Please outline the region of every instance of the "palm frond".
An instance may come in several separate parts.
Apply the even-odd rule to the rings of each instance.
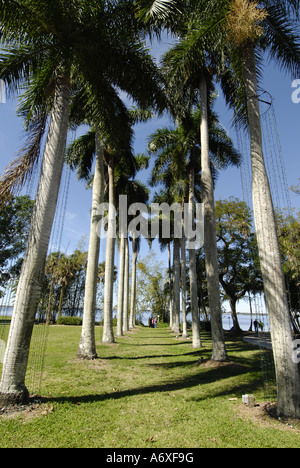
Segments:
[[[77,177],[80,181],[80,179],[90,180],[91,174],[92,166],[96,149],[96,144],[95,142],[96,134],[94,129],[91,129],[85,134],[74,141],[68,146],[66,153],[66,161],[72,170],[77,170]]]
[[[0,42],[5,43],[21,41],[24,44],[31,37],[35,36],[36,38],[41,36],[44,32],[41,27],[40,23],[37,20],[36,16],[30,7],[30,2],[17,0],[6,0],[0,2]]]
[[[154,115],[153,111],[149,109],[144,109],[133,107],[129,111],[129,115],[133,123],[134,124],[139,123],[143,123],[148,121],[151,119],[153,119]]]
[[[146,23],[150,23],[154,24],[161,23],[162,21],[166,22],[170,17],[177,15],[183,12],[183,2],[178,0],[140,0],[136,2],[136,12],[138,19]]]
[[[210,132],[210,142],[209,142],[211,157],[211,161],[214,166],[216,170],[223,170],[232,165],[239,167],[241,163],[241,157],[240,153],[236,150],[233,144],[226,131],[219,125],[214,125]]]
[[[11,194],[15,194],[20,191],[26,182],[30,177],[34,168],[38,161],[40,156],[41,142],[45,132],[47,121],[47,113],[45,107],[42,107],[32,120],[28,128],[29,135],[27,139],[24,147],[21,151],[19,156],[11,163],[9,164],[4,173],[0,177],[0,206],[2,207],[10,196]]]
[[[260,42],[261,47],[268,50],[270,59],[274,59],[275,63],[279,65],[281,69],[290,73],[294,76],[298,76],[300,73],[300,32],[299,25],[288,16],[282,6],[273,5],[268,8],[268,16],[264,23],[264,28],[265,32],[264,36]]]

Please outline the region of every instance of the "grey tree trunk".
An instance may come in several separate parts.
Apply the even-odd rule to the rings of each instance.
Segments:
[[[214,189],[210,163],[209,148],[208,113],[208,105],[207,84],[205,76],[202,75],[200,81],[200,88],[201,122],[200,130],[201,138],[201,182],[204,207],[204,240],[206,269],[209,303],[211,320],[212,338],[212,345],[213,349],[212,356],[212,360],[221,361],[227,360],[227,354],[225,345],[222,321],[222,314],[220,292],[217,247],[217,242],[215,216],[215,212]]]
[[[183,322],[182,331],[182,337],[184,338],[188,338],[189,336],[187,331],[186,302],[186,238],[184,232],[184,227],[183,222],[184,218],[182,216],[182,227],[181,250],[181,282],[182,304],[182,318]]]
[[[64,77],[57,77],[54,100],[52,108],[50,124],[44,152],[41,173],[32,218],[26,253],[18,285],[6,350],[4,359],[0,389],[0,405],[25,403],[28,399],[28,391],[25,385],[25,380],[31,339],[35,317],[40,297],[46,258],[58,197],[64,160],[68,127],[70,92],[70,87],[68,79]]]
[[[119,273],[118,296],[117,322],[117,336],[122,336],[123,334],[123,312],[124,290],[124,284],[125,262],[125,238],[121,235],[120,242],[120,252]]]
[[[137,245],[137,241],[133,236],[132,245],[133,254],[132,257],[132,268],[131,277],[132,275],[131,282],[131,296],[130,309],[129,328],[134,328],[136,324],[136,283],[137,269],[138,249]]]
[[[237,314],[236,305],[237,301],[235,300],[237,299],[231,298],[229,300],[230,303],[231,313],[233,323],[233,327],[234,333],[238,335],[243,333],[240,327],[238,318]]]
[[[108,228],[106,242],[105,276],[104,298],[103,317],[103,331],[102,342],[107,343],[114,343],[113,320],[113,295],[114,273],[114,261],[115,239],[114,235],[115,233],[115,203],[114,170],[114,162],[113,156],[109,158],[108,166],[109,186],[109,201],[108,224]]]
[[[192,317],[192,344],[193,348],[197,349],[202,347],[200,332],[200,323],[198,309],[198,293],[197,282],[196,259],[195,248],[192,248],[188,250],[189,252],[189,264],[190,286],[191,309]],[[194,169],[191,168],[189,178],[189,214],[191,221],[194,217],[193,209],[194,203]]]
[[[252,191],[255,225],[266,301],[269,317],[277,383],[277,410],[279,416],[300,418],[300,378],[298,366],[292,361],[293,337],[281,258],[277,233],[276,223],[269,182],[264,161],[261,126],[256,69],[255,50],[253,44],[248,44],[244,49],[243,73],[247,99],[248,118],[251,141]]]
[[[129,331],[129,318],[128,314],[129,300],[129,248],[128,237],[126,237],[125,240],[125,262],[124,283],[124,289],[123,310],[123,332],[125,332]]]
[[[248,331],[252,331],[253,327],[253,312],[252,305],[251,294],[249,290],[248,295],[250,311],[250,318],[251,316],[250,326]]]
[[[92,197],[92,207],[90,233],[88,256],[85,287],[84,309],[82,329],[78,352],[78,357],[84,359],[92,360],[97,358],[95,339],[95,318],[96,300],[98,277],[99,256],[100,250],[100,236],[99,227],[100,217],[97,211],[99,204],[103,203],[104,193],[104,171],[103,160],[104,152],[103,145],[100,133],[96,128],[96,159]]]
[[[173,251],[174,258],[173,263],[174,273],[173,296],[173,330],[177,335],[180,334],[180,239],[174,238],[174,253]]]
[[[173,326],[173,294],[172,277],[171,258],[171,243],[169,240],[168,245],[168,262],[169,282],[169,294],[170,298],[169,303],[170,323],[170,327],[172,330]]]

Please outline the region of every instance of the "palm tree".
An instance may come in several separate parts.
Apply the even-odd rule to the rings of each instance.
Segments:
[[[56,272],[57,284],[61,286],[60,298],[59,303],[58,318],[62,318],[63,303],[65,290],[74,276],[76,267],[74,260],[74,258],[68,257],[66,255],[62,254],[59,259],[57,266]]]
[[[186,152],[179,148],[174,144],[175,139],[174,132],[169,129],[161,129],[149,137],[148,149],[150,153],[158,155],[154,165],[151,181],[151,186],[162,183],[164,187],[161,193],[156,195],[155,202],[162,203],[166,203],[170,206],[174,203],[179,203],[183,206],[186,196],[186,183],[185,179],[186,167]],[[178,226],[181,231],[181,238],[175,237],[175,225],[176,219],[173,224],[174,230],[170,233],[173,240],[173,270],[172,293],[170,300],[170,325],[172,329],[177,335],[181,332],[180,328],[180,280],[185,272],[182,271],[182,261],[185,257],[185,243],[182,242],[182,226]],[[162,247],[170,243],[170,239],[160,239]],[[185,305],[185,291],[182,287],[182,304]],[[171,273],[169,264],[169,284],[171,293]],[[186,335],[186,316],[184,313],[183,317],[185,321],[183,327]],[[181,210],[181,220],[182,218],[182,208]],[[181,285],[185,285],[183,280]]]
[[[281,68],[295,75],[299,74],[300,56],[298,25],[300,1],[295,0],[259,2],[248,0],[198,1],[189,3],[194,11],[188,11],[189,20],[185,35],[190,46],[190,51],[185,50],[185,61],[192,67],[199,65],[199,51],[203,58],[203,50],[209,53],[219,51],[219,55],[210,55],[213,60],[212,66],[219,68],[219,76],[227,101],[235,110],[235,122],[239,119],[249,128],[251,143],[252,189],[254,213],[259,251],[267,305],[269,314],[277,380],[278,398],[278,415],[300,417],[300,378],[297,366],[292,362],[290,355],[293,339],[286,294],[272,199],[263,154],[259,102],[259,72],[262,54],[268,52],[270,57],[276,61]],[[205,86],[202,79],[202,93],[205,100]],[[174,19],[175,25],[178,20]]]
[[[190,285],[190,295],[192,318],[192,324],[193,348],[199,348],[202,346],[200,332],[200,322],[198,310],[199,310],[198,301],[197,275],[196,266],[196,253],[194,247],[189,250],[189,263]],[[189,171],[189,190],[188,197],[189,209],[189,213],[190,219],[194,219],[194,211],[193,209],[195,201],[195,168],[193,163],[191,163]]]
[[[131,329],[135,327],[136,323],[136,297],[137,275],[137,265],[138,255],[140,248],[140,238],[136,238],[134,232],[130,238],[132,242],[132,258],[131,281],[131,288],[130,305],[129,328]]]
[[[201,150],[201,160],[202,164],[201,171],[201,184],[204,207],[204,232],[205,258],[207,281],[211,320],[211,325],[213,341],[213,350],[212,359],[219,360],[227,359],[223,331],[221,302],[218,269],[218,259],[216,233],[215,210],[214,188],[211,167],[209,149],[208,109],[208,97],[207,80],[203,72],[200,78],[200,85],[201,121],[200,128]]]
[[[42,168],[38,191],[36,197],[27,247],[17,291],[3,368],[2,379],[0,387],[0,399],[3,404],[9,402],[15,403],[19,401],[26,401],[28,396],[24,383],[27,365],[28,353],[34,319],[37,309],[41,291],[41,282],[43,277],[46,257],[57,200],[63,164],[63,159],[68,127],[68,114],[70,90],[65,77],[61,76],[56,78],[55,92],[51,115],[51,121],[44,153]],[[15,392],[9,391],[16,382],[24,382],[18,385]],[[16,343],[22,343],[19,347]],[[24,340],[19,341],[22,336]]]
[[[104,195],[104,147],[99,127],[97,127],[81,137],[70,145],[67,150],[67,161],[73,170],[77,166],[77,175],[78,179],[84,178],[88,179],[90,175],[91,165],[94,155],[96,160],[95,165],[94,175],[92,183],[92,201],[90,234],[86,276],[84,306],[83,320],[82,329],[78,352],[78,357],[85,359],[91,360],[97,357],[95,342],[95,320],[96,298],[98,275],[98,268],[100,248],[100,237],[98,231],[98,225],[100,221],[100,217],[98,213],[98,206],[103,203]]]
[[[170,51],[166,53],[163,60],[168,82],[172,93],[179,94],[178,90],[181,86],[182,94],[186,93],[190,100],[190,92],[187,93],[183,90],[191,88],[192,92],[198,91],[201,109],[200,118],[201,173],[201,183],[202,201],[204,205],[204,237],[206,266],[206,270],[210,308],[213,348],[212,359],[218,361],[227,360],[227,355],[225,345],[222,322],[222,315],[219,278],[215,219],[214,186],[211,168],[209,140],[208,105],[211,94],[211,87],[212,81],[210,76],[210,72],[207,68],[207,56],[204,49],[197,49],[195,54],[194,44],[190,38],[182,34],[180,40]]]
[[[89,255],[91,255],[90,269],[91,281],[86,280],[86,306],[84,313],[83,327],[78,352],[79,357],[86,359],[93,359],[97,358],[95,346],[95,335],[94,331],[95,323],[96,292],[97,288],[98,270],[101,230],[102,225],[101,221],[104,214],[99,212],[98,196],[99,190],[102,186],[103,194],[99,200],[104,202],[104,176],[106,175],[108,193],[108,228],[106,238],[106,254],[104,278],[104,299],[103,320],[104,324],[102,341],[107,343],[114,342],[112,310],[113,311],[114,256],[116,232],[116,198],[115,167],[117,160],[116,150],[113,149],[109,142],[109,135],[104,138],[102,133],[100,156],[100,160],[105,162],[106,172],[105,175],[104,166],[99,169],[99,160],[96,159],[95,173],[93,180],[93,198],[96,190],[95,218],[92,222],[90,237]],[[78,177],[88,179],[90,176],[92,158],[96,155],[99,159],[99,153],[96,148],[99,143],[95,129],[91,129],[87,134],[81,137],[68,147],[68,154],[67,159],[72,168],[77,168]],[[121,153],[124,161],[127,154]],[[132,158],[133,154],[130,154],[128,159]]]
[[[121,158],[117,161],[117,152],[113,152],[109,159],[108,168],[109,188],[109,209],[114,206],[112,216],[115,216],[119,207],[119,219],[121,215],[118,200],[119,194],[125,194],[127,198],[127,203],[129,207],[134,201],[135,191],[144,201],[148,198],[148,193],[145,187],[130,179],[135,176],[136,172],[143,167],[145,162],[133,157],[133,154],[121,154]],[[116,228],[116,220],[111,217],[110,212],[108,212],[108,228],[106,244],[106,265],[108,265],[105,276],[104,309],[104,324],[103,337],[102,341],[109,343],[114,342],[112,322],[113,296],[113,286],[112,275],[110,271],[113,267],[114,252],[115,244],[115,237],[113,233]],[[122,332],[129,331],[129,253],[128,232],[123,233],[124,244],[122,247],[124,258],[121,260],[124,261],[124,280],[119,283],[122,288],[124,293],[120,292],[120,301],[123,295],[122,314]],[[119,317],[121,317],[121,304],[118,304],[119,312]],[[110,169],[109,164],[112,164]]]
[[[148,120],[152,115],[152,111],[132,108],[123,119],[123,124],[119,131],[119,137],[120,143],[114,138],[111,146],[109,145],[110,137],[106,130],[104,125],[100,125],[79,138],[68,147],[67,160],[73,169],[77,169],[78,178],[87,180],[91,178],[92,161],[96,153],[96,158],[100,158],[101,166],[103,162],[103,151],[105,156],[106,168],[108,168],[111,160],[116,166],[112,172],[107,169],[108,187],[112,184],[114,185],[114,206],[118,212],[118,196],[133,190],[133,182],[129,179],[134,176],[137,170],[146,167],[147,161],[144,157],[134,158],[130,149],[126,152],[122,146],[122,134],[126,132],[130,133],[132,125],[137,122]],[[99,261],[101,217],[98,211],[99,204],[99,185],[96,180],[96,176],[104,187],[104,170],[96,160],[95,172],[93,180],[93,197],[97,196],[94,203],[95,214],[92,218],[91,234],[89,252],[92,260],[88,266],[86,285],[86,296],[82,333],[78,355],[85,359],[92,359],[96,358],[94,329],[95,317],[95,308],[97,277],[97,265]],[[117,335],[121,336],[123,332],[122,328],[123,302],[124,293],[123,284],[123,273],[121,273],[118,293],[119,297],[118,304],[118,318]],[[107,332],[107,317],[112,315],[112,298],[109,304],[109,309],[105,309],[104,318],[105,335],[109,336],[109,340],[113,339],[112,318],[108,320],[110,332]],[[115,241],[109,240],[107,244],[107,256],[112,260],[105,265],[112,270],[114,262],[112,258]],[[81,115],[77,102],[73,114],[74,121],[82,121],[87,120],[85,114]],[[120,267],[123,271],[124,240],[124,236],[120,237]],[[106,293],[111,297],[113,289],[113,280],[111,277],[110,286],[106,286]],[[102,193],[100,199],[102,203],[104,198]],[[112,152],[112,145],[117,149]],[[116,125],[118,125],[118,120],[116,116]],[[91,277],[96,279],[91,282]],[[90,278],[88,272],[92,273]],[[95,298],[90,301],[90,297]],[[102,139],[100,144],[100,135]],[[141,195],[141,192],[136,194]]]
[[[135,179],[138,171],[148,167],[148,158],[141,156],[135,156],[133,160],[125,159],[119,161],[115,188],[117,196],[117,203],[118,219],[120,235],[119,243],[120,245],[120,266],[119,275],[118,308],[117,335],[121,336],[125,332],[134,327],[135,321],[136,281],[136,268],[138,249],[140,242],[136,232],[123,231],[123,227],[124,220],[128,228],[132,217],[126,213],[122,212],[123,208],[118,201],[120,196],[126,197],[126,203],[127,209],[135,203],[141,203],[146,204],[149,197],[149,191],[145,185]],[[131,299],[129,302],[129,269],[130,265],[129,246],[129,239],[131,239],[133,247],[132,270],[132,278]],[[137,120],[137,114],[134,110],[132,115],[135,114],[134,120]]]
[[[166,181],[166,168],[173,174],[179,173],[181,178],[185,178],[189,183],[189,198],[190,206],[193,207],[195,199],[195,173],[200,173],[200,163],[202,156],[202,146],[200,154],[199,143],[199,129],[201,117],[201,110],[199,106],[193,109],[190,114],[186,113],[182,119],[182,123],[175,130],[169,129],[164,129],[160,130],[151,136],[151,141],[148,148],[153,152],[159,152],[154,169],[152,181]],[[233,147],[232,143],[224,130],[219,124],[217,116],[210,108],[209,121],[209,144],[211,151],[209,155],[210,161],[209,171],[216,175],[216,171],[225,167],[230,164],[238,164],[239,156]],[[198,302],[195,253],[195,249],[189,249],[190,277],[190,287],[191,307],[193,320],[195,327],[193,334],[193,347],[199,347],[201,342],[199,331]],[[202,189],[200,197],[203,199],[203,183],[200,188]],[[189,161],[184,164],[186,157]],[[203,182],[203,176],[201,172],[201,178]]]
[[[53,297],[53,293],[54,287],[56,280],[56,276],[57,266],[59,262],[60,254],[60,252],[54,252],[48,256],[45,269],[45,273],[50,275],[49,276],[51,277],[50,284],[49,297],[46,316],[46,324],[49,325],[51,321],[52,317]]]
[[[128,235],[126,235],[125,240],[125,261],[124,282],[124,287],[123,308],[123,332],[125,332],[129,331],[129,261],[130,263],[129,254],[129,246]]]
[[[195,9],[199,8],[190,25],[189,41],[197,47],[204,44],[214,52],[219,44],[222,55],[219,62],[227,66],[219,76],[225,93],[229,89],[230,93],[226,95],[227,101],[235,110],[235,121],[240,121],[249,129],[251,144],[252,192],[254,215],[265,294],[270,321],[278,390],[278,415],[300,417],[300,378],[297,366],[292,362],[290,355],[293,339],[287,300],[273,205],[268,177],[266,170],[263,152],[259,102],[259,80],[262,54],[267,52],[282,68],[296,76],[300,70],[300,39],[297,32],[300,1],[267,1],[258,3],[250,0],[234,0],[230,2],[224,1],[217,2],[196,2]],[[226,80],[230,73],[232,80]],[[297,19],[292,19],[293,13]]]
[[[47,250],[55,211],[63,164],[68,127],[69,107],[72,86],[80,75],[91,86],[99,104],[94,112],[94,121],[109,120],[119,99],[111,83],[126,91],[144,105],[157,103],[157,96],[161,94],[158,81],[154,75],[156,68],[143,48],[139,36],[139,31],[133,15],[133,3],[119,1],[113,3],[105,1],[72,3],[65,0],[58,2],[27,0],[9,0],[0,4],[1,44],[9,44],[9,49],[1,53],[0,77],[13,90],[25,81],[32,85],[24,98],[33,98],[33,104],[22,109],[35,138],[28,152],[10,167],[1,183],[1,200],[11,190],[25,181],[39,155],[41,133],[36,130],[45,129],[45,122],[50,98],[51,111],[47,142],[45,148],[41,176],[32,221],[27,250],[19,283],[4,364],[0,389],[1,403],[22,401],[27,399],[28,393],[24,383],[33,324],[39,300]],[[143,78],[138,84],[134,77],[140,72],[149,86],[141,85]],[[110,125],[112,132],[117,136],[116,126]],[[123,116],[119,114],[120,123]]]
[[[95,359],[97,356],[95,342],[95,317],[97,282],[97,275],[99,259],[101,230],[101,215],[98,210],[104,200],[104,180],[105,176],[104,163],[104,159],[106,162],[106,172],[109,179],[108,186],[114,185],[114,169],[110,171],[110,166],[113,161],[114,156],[109,153],[109,146],[108,142],[110,138],[105,122],[102,122],[93,127],[84,135],[79,138],[69,146],[67,154],[67,160],[72,169],[76,168],[78,179],[83,179],[87,180],[91,179],[92,162],[95,157],[96,159],[94,176],[92,182],[93,191],[92,196],[92,207],[89,252],[86,280],[83,323],[81,337],[79,345],[78,356],[84,359]],[[90,94],[89,107],[82,112],[80,104],[80,99],[77,98],[73,104],[72,111],[72,120],[77,124],[83,122],[87,123],[92,120],[93,109],[97,104],[92,95],[90,89],[86,91]],[[131,135],[131,121],[122,101],[116,102],[115,109],[116,114],[115,119],[115,125],[118,125],[118,114],[123,114],[123,120],[122,125],[119,129],[118,140],[121,148],[126,134]],[[106,262],[107,268],[114,268],[114,259],[112,258],[110,262]],[[112,291],[113,283],[113,279],[111,279],[110,284],[107,288]],[[108,243],[107,249],[114,249],[113,244]],[[110,320],[110,325],[112,328],[112,320]],[[114,194],[110,189],[109,194]],[[123,147],[120,151],[124,151]],[[114,139],[116,145],[117,141]]]
[[[140,237],[137,237],[137,232],[125,232],[121,234],[120,243],[120,251],[119,292],[118,290],[119,297],[118,301],[119,321],[122,321],[122,326],[118,323],[117,329],[119,333],[135,327],[136,293],[136,270],[139,247],[140,247]],[[118,195],[126,195],[127,205],[129,207],[138,202],[146,205],[149,198],[149,191],[146,186],[133,178],[137,175],[135,172],[148,167],[148,158],[141,156],[135,156],[136,168],[131,177],[127,174],[125,168],[121,170],[116,182],[116,191]],[[131,293],[129,302],[129,245],[126,245],[130,239],[132,242],[132,252]],[[126,214],[127,224],[130,223],[132,216]],[[121,206],[119,209],[119,219],[125,215],[120,213]]]
[[[2,40],[9,42],[9,49],[1,56],[1,78],[12,87],[27,79],[32,83],[25,98],[33,97],[33,103],[30,111],[21,110],[27,113],[28,121],[34,122],[27,126],[36,131],[38,127],[45,129],[45,111],[47,103],[42,99],[43,105],[39,105],[37,114],[35,112],[37,99],[47,88],[47,96],[52,96],[51,103],[52,109],[41,174],[31,226],[26,256],[19,283],[3,370],[0,392],[4,402],[8,399],[14,401],[27,400],[27,391],[24,383],[32,329],[39,299],[46,255],[55,211],[63,164],[68,127],[72,55],[71,47],[65,36],[61,38],[61,31],[67,31],[66,23],[74,19],[75,10],[66,9],[64,15],[61,15],[61,4],[50,5],[45,2],[8,2],[1,4]],[[4,197],[16,182],[23,183],[39,155],[40,133],[37,134],[29,151],[9,168],[1,185],[2,193]],[[14,392],[7,391],[14,387]],[[43,112],[39,112],[42,106]]]
[[[187,338],[189,337],[187,329],[187,301],[186,278],[186,266],[187,262],[186,255],[186,236],[184,228],[184,216],[182,216],[182,235],[180,248],[181,258],[181,280],[182,302],[182,337]],[[182,214],[184,213],[184,203],[183,201]]]
[[[106,240],[106,266],[104,300],[104,308],[103,312],[104,320],[103,336],[102,341],[106,343],[110,343],[114,342],[113,324],[112,320],[113,306],[113,278],[112,274],[115,251],[115,237],[116,221],[115,217],[119,209],[119,218],[125,215],[120,213],[119,200],[119,195],[124,194],[127,196],[127,202],[130,207],[131,197],[131,191],[134,190],[134,183],[131,179],[135,176],[137,171],[143,167],[145,163],[144,159],[135,158],[131,152],[126,153],[120,149],[113,150],[113,143],[110,149],[112,152],[108,159],[109,199],[108,224],[108,228]],[[121,252],[123,265],[119,264],[124,268],[124,278],[120,280],[120,287],[124,289],[120,293],[119,300],[124,302],[118,302],[119,321],[117,332],[119,335],[129,330],[129,318],[128,314],[129,306],[129,255],[128,232],[121,232]],[[138,121],[148,120],[149,115],[149,111],[143,111],[133,110],[130,114],[132,124]],[[122,321],[122,333],[121,330],[121,323]]]
[[[116,204],[115,193],[115,156],[111,150],[108,155],[107,165],[108,175],[108,190],[109,194],[108,199],[109,206],[108,211],[108,224],[106,240],[105,278],[104,293],[103,320],[103,330],[102,343],[114,343],[113,322],[113,317],[112,313],[113,309],[113,281],[114,261],[115,249],[116,227],[116,215],[115,208]]]
[[[73,282],[77,273],[82,270],[86,262],[86,253],[77,250],[69,256],[59,252],[52,253],[48,256],[45,269],[45,273],[51,277],[50,284],[49,300],[48,305],[46,322],[50,324],[52,307],[54,285],[56,284],[61,287],[58,311],[58,318],[61,318],[62,314],[65,291],[68,285]],[[76,292],[74,295],[74,300],[76,297]]]
[[[169,306],[169,325],[172,330],[173,328],[174,321],[173,306],[173,276],[174,270],[172,267],[172,257],[171,246],[173,242],[173,233],[171,227],[169,237],[162,235],[162,230],[163,214],[161,213],[158,220],[160,227],[158,237],[158,241],[160,246],[160,250],[163,251],[167,248],[168,250],[168,284]],[[170,207],[173,201],[173,196],[170,190],[171,185],[170,181],[163,180],[163,178],[160,178],[160,183],[162,183],[162,188],[159,192],[155,192],[154,197],[153,195],[152,203],[156,203],[159,205],[165,203]],[[152,177],[150,181],[150,185],[153,186],[158,182],[155,178],[155,168],[154,166]],[[151,141],[149,145],[148,149],[150,153],[156,153]],[[152,245],[153,239],[151,238],[149,242],[150,246]],[[165,323],[167,323],[167,317],[165,314],[164,319]],[[168,220],[171,222],[171,219]]]
[[[95,346],[95,316],[96,302],[97,280],[97,272],[99,260],[100,246],[100,238],[97,230],[99,221],[98,208],[103,201],[104,197],[104,170],[103,166],[104,152],[103,143],[101,139],[101,134],[97,126],[95,130],[95,142],[96,156],[95,169],[93,181],[92,207],[90,233],[87,266],[85,289],[84,308],[82,331],[79,345],[78,356],[85,359],[93,359],[97,357]]]
[[[159,213],[159,222],[162,226],[159,230],[159,240],[161,251],[167,246],[170,254],[170,243],[173,242],[173,260],[172,283],[172,290],[170,287],[170,298],[172,310],[170,317],[170,326],[174,333],[179,334],[180,330],[180,252],[181,244],[180,239],[175,231],[176,228],[178,232],[181,228],[181,219],[179,227],[175,226],[181,213],[181,209],[179,213]],[[174,172],[169,168],[158,175],[157,166],[161,165],[158,157],[154,167],[150,184],[153,186],[159,183],[163,184],[162,190],[154,195],[153,202],[159,205],[166,204],[170,207],[175,203],[181,202],[182,198],[181,181],[179,177],[179,168],[174,162],[173,168]],[[149,151],[155,154],[155,143],[151,139],[154,135],[150,136]],[[170,226],[168,237],[163,230],[163,223],[168,222]],[[169,263],[169,285],[171,285],[171,269]]]
[[[247,18],[246,27],[228,34],[230,40],[238,47],[242,63],[242,78],[247,100],[247,113],[251,143],[252,191],[254,215],[261,268],[263,278],[266,301],[269,315],[278,390],[278,415],[300,417],[300,378],[297,366],[292,360],[290,354],[293,338],[283,270],[273,204],[269,182],[264,160],[259,101],[257,57],[259,49],[269,49],[271,56],[292,73],[300,71],[300,40],[291,29],[292,25],[289,15],[290,10],[295,8],[298,14],[300,2],[263,2],[259,9],[257,4],[253,2],[234,0],[231,5],[227,18],[228,23],[237,18],[241,25],[243,18]]]
[[[73,262],[74,266],[74,277],[72,282],[73,286],[71,306],[71,314],[73,317],[76,313],[76,308],[78,311],[79,302],[80,298],[83,288],[83,282],[85,281],[86,275],[88,255],[88,252],[80,250],[82,245],[79,244],[77,248],[70,257]]]

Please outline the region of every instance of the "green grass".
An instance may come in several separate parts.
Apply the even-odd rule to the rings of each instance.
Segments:
[[[110,448],[175,448],[234,447],[238,448],[255,447],[300,447],[300,426],[293,429],[261,413],[264,395],[261,378],[259,350],[237,339],[226,342],[230,360],[240,365],[213,368],[197,364],[200,358],[209,359],[211,355],[211,343],[209,334],[203,334],[203,349],[195,351],[191,346],[191,342],[178,339],[167,328],[150,329],[140,327],[118,339],[116,344],[104,345],[100,343],[100,328],[97,327],[98,346],[97,351],[100,358],[92,362],[79,361],[76,357],[81,328],[68,326],[50,326],[41,393],[44,399],[39,412],[21,413],[11,419],[0,417],[0,447],[42,447],[81,448],[85,447]],[[241,400],[242,394],[253,393],[262,406],[246,412]]]

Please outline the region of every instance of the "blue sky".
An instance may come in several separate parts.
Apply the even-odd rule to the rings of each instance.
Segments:
[[[271,94],[274,100],[274,106],[284,161],[288,186],[297,185],[300,177],[300,104],[292,103],[292,81],[300,77],[287,77],[271,65],[266,65],[262,87]],[[77,181],[75,175],[71,173],[71,180],[69,192],[61,247],[63,251],[70,252],[76,247],[81,238],[85,235],[88,243],[88,237],[90,222],[91,190],[86,190],[83,183]],[[0,104],[0,173],[2,173],[9,162],[15,158],[24,141],[24,134],[21,120],[15,116],[16,100],[10,98],[6,104]],[[240,171],[236,169],[228,169],[220,174],[216,187],[216,199],[223,199],[231,196],[242,198],[243,194]],[[134,147],[137,153],[146,152],[148,136],[158,128],[171,125],[167,117],[136,126],[135,142]],[[221,124],[225,127],[234,141],[236,141],[235,131],[231,126],[231,112],[226,109],[222,98],[219,97],[216,104],[216,109],[219,114]],[[292,206],[300,210],[300,197],[289,191],[288,195]],[[158,57],[160,53],[168,47],[167,42],[162,45],[155,45],[152,49],[154,56]],[[161,254],[158,247],[155,243],[154,249],[158,254],[160,260],[166,261],[166,253]],[[146,183],[150,173],[143,171],[138,178]],[[144,242],[141,256],[148,254],[148,248]],[[102,241],[101,252],[102,260],[105,254],[105,245]]]

